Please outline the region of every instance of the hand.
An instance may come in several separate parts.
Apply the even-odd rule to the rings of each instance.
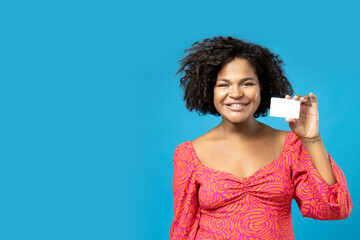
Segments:
[[[292,98],[295,100],[300,100],[301,103],[300,108],[300,114],[299,119],[289,118],[284,119],[289,122],[289,126],[295,135],[296,135],[301,139],[316,139],[320,137],[319,131],[318,130],[319,124],[318,105],[316,96],[312,93],[309,94],[302,97],[300,95],[296,95]],[[285,99],[291,99],[290,95],[286,95]],[[312,103],[309,102],[311,97]]]

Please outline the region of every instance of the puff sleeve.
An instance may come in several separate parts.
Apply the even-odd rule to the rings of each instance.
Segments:
[[[200,210],[198,200],[198,187],[196,181],[196,164],[192,159],[192,155],[190,151],[186,146],[186,144],[182,143],[176,149],[173,158],[173,164],[174,168],[173,177],[173,182],[172,184],[174,201],[173,203],[174,217],[170,231],[170,240],[191,239],[195,239],[198,228],[200,217]]]
[[[319,220],[338,220],[347,218],[352,210],[353,207],[345,176],[343,172],[328,153],[328,156],[337,182],[330,186],[329,186],[314,166],[302,142],[296,137],[296,140],[294,144],[295,152],[294,150],[293,160],[291,168],[291,176],[294,187],[294,198],[298,206],[303,217],[307,217]]]

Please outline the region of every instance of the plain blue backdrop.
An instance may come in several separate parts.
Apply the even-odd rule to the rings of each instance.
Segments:
[[[195,112],[188,112],[182,99],[183,93],[179,87],[179,76],[175,76],[183,51],[196,41],[220,35],[236,37],[266,46],[284,60],[286,73],[297,94],[315,93],[319,99],[320,131],[326,148],[345,174],[354,207],[349,219],[337,221],[320,221],[302,217],[294,200],[292,206],[295,239],[355,239],[358,235],[356,228],[359,224],[359,181],[356,173],[360,166],[359,155],[359,117],[360,63],[359,4],[354,1],[168,1],[63,1],[2,1],[0,5],[0,102],[1,109],[0,194],[0,240],[27,239],[45,240],[52,239],[168,239],[173,216],[172,176],[173,172],[172,158],[176,146],[185,141],[195,139],[220,123],[222,117],[202,116]],[[277,129],[290,130],[283,118],[268,117],[258,119]]]

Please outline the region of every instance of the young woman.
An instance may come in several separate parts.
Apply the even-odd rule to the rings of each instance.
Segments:
[[[296,95],[292,98],[301,102],[300,119],[286,119],[291,131],[277,130],[256,120],[260,116],[266,116],[270,105],[270,97],[284,97],[290,100],[293,90],[282,69],[282,60],[264,47],[230,37],[216,37],[194,43],[190,49],[184,51],[190,53],[180,61],[181,67],[177,73],[185,72],[180,85],[185,91],[184,100],[189,111],[195,110],[203,114],[211,114],[222,117],[222,122],[208,132],[192,141],[183,142],[177,146],[173,157],[174,171],[173,177],[174,217],[170,231],[170,239],[294,239],[291,212],[291,201],[295,199],[303,216],[321,220],[335,220],[347,218],[352,210],[352,203],[344,174],[325,149],[318,130],[319,122],[317,97],[312,93],[304,96]]]

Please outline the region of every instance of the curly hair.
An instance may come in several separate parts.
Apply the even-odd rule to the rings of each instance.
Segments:
[[[184,89],[184,95],[183,99],[186,103],[186,107],[190,112],[195,109],[201,115],[211,114],[217,116],[221,115],[216,109],[213,102],[214,96],[214,89],[218,73],[225,64],[230,62],[236,57],[248,60],[253,66],[262,88],[260,95],[261,99],[260,105],[254,114],[255,118],[266,116],[270,107],[270,101],[271,97],[285,97],[287,93],[291,96],[294,92],[292,87],[286,76],[284,75],[283,62],[279,57],[279,55],[275,55],[266,48],[259,45],[234,38],[229,36],[227,37],[218,36],[218,37],[204,39],[202,42],[196,42],[191,45],[191,48],[185,50],[183,53],[189,52],[189,54],[179,61],[180,67],[176,74],[185,72],[185,74],[180,80],[180,87]]]

